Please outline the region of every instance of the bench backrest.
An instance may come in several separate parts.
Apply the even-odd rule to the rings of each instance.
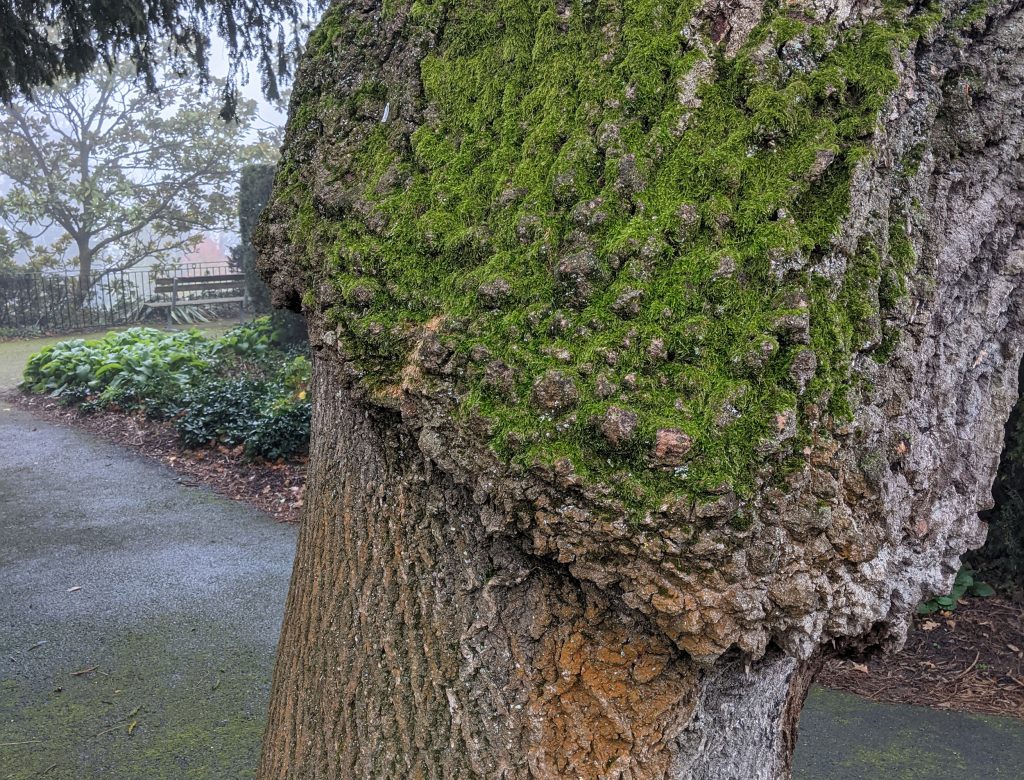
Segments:
[[[222,274],[203,276],[165,277],[155,277],[154,282],[154,293],[161,294],[176,293],[185,297],[190,293],[205,292],[236,293],[241,296],[244,292],[245,274]]]

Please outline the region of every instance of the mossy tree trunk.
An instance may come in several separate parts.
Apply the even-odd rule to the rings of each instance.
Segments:
[[[485,528],[499,508],[480,502],[419,454],[415,438],[395,415],[356,401],[329,362],[317,359],[314,390],[317,398],[307,511],[300,536],[259,775],[261,780],[371,778],[669,778],[771,780],[787,774],[799,711],[814,662],[800,664],[776,651],[753,663],[731,656],[712,668],[698,666],[639,614],[620,608],[596,587],[579,582],[558,564],[527,555],[508,540],[490,538]]]
[[[533,0],[337,1],[315,34],[297,80],[282,165],[254,243],[276,303],[306,313],[315,360],[316,402],[308,499],[275,675],[260,778],[642,778],[740,780],[788,777],[802,702],[824,649],[899,648],[918,601],[947,591],[964,551],[979,544],[1006,417],[1016,397],[1024,320],[1024,7],[1019,0],[899,4]]]

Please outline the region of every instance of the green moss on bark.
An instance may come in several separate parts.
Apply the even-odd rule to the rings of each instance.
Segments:
[[[387,14],[405,13],[408,40],[443,26],[436,44],[420,63],[422,120],[410,137],[399,120],[401,85],[366,80],[341,100],[323,93],[299,106],[292,117],[293,135],[323,116],[374,127],[339,154],[334,174],[347,195],[336,215],[318,213],[294,160],[284,166],[278,189],[300,203],[290,234],[312,258],[329,257],[330,300],[307,294],[307,305],[320,307],[371,387],[395,384],[421,326],[441,316],[440,339],[454,355],[463,415],[486,420],[493,448],[506,459],[528,466],[568,458],[581,477],[609,484],[628,505],[643,511],[678,493],[697,497],[726,484],[741,494],[754,490],[757,474],[806,440],[788,426],[813,401],[838,418],[852,413],[846,393],[853,355],[881,344],[881,301],[904,294],[905,245],[889,239],[902,258],[891,261],[870,241],[863,241],[839,280],[807,270],[829,253],[849,208],[851,174],[868,152],[879,112],[897,83],[893,57],[929,24],[933,10],[908,18],[895,6],[883,18],[839,32],[772,7],[735,57],[729,59],[692,25],[695,1],[633,0],[539,4],[522,0],[447,2],[387,3]],[[579,395],[570,411],[547,415],[532,401],[534,382],[553,369],[572,380]],[[313,37],[309,49],[329,67],[333,42],[367,34],[337,6]],[[685,464],[654,469],[649,454],[659,428],[685,432],[695,443]],[[627,440],[610,443],[599,428],[611,406],[636,413],[638,428]],[[815,370],[798,372],[798,359],[810,346]]]

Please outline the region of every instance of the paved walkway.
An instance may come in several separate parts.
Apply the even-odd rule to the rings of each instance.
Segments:
[[[227,780],[252,777],[269,689],[269,677],[293,555],[295,529],[204,490],[182,486],[171,471],[79,432],[42,422],[0,403],[0,780],[115,778],[119,780]]]
[[[803,712],[794,771],[794,780],[998,780],[1021,780],[1024,776],[1024,720],[973,715],[900,705],[878,704],[844,693],[814,688]]]
[[[180,483],[169,470],[79,432],[37,420],[0,402],[0,780],[94,780],[227,780],[251,778],[257,755],[272,660],[291,564],[295,532],[254,511]],[[805,712],[795,775],[800,780],[949,780],[1024,777],[1024,722],[878,705],[833,692],[815,691]]]

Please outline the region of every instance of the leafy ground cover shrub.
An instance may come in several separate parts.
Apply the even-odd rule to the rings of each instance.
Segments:
[[[311,406],[307,397],[310,362],[302,355],[292,358],[269,376],[247,376],[224,378],[209,375],[189,389],[182,412],[175,421],[176,428],[185,446],[197,447],[213,442],[231,446],[244,445],[247,454],[272,459],[291,456],[306,451],[308,444],[311,415]]]
[[[23,388],[37,394],[45,393],[70,405],[86,403],[96,407],[140,408],[159,414],[173,411],[175,397],[180,397],[192,376],[210,365],[211,342],[196,330],[171,334],[148,328],[134,328],[92,340],[74,339],[45,348],[31,357],[25,370]]]
[[[307,450],[311,409],[307,391],[310,367],[307,357],[281,347],[276,327],[268,317],[233,329],[219,339],[209,339],[196,330],[172,334],[149,328],[136,328],[91,340],[75,339],[49,346],[29,358],[21,387],[28,392],[47,395],[86,410],[139,410],[156,419],[172,420],[184,445],[191,447],[211,445],[244,446],[248,455],[274,459],[299,455]]]

